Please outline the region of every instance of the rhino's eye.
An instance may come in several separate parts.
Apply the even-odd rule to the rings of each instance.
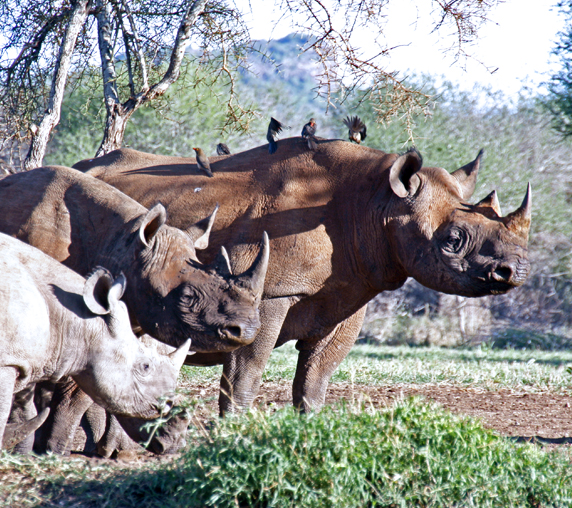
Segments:
[[[462,248],[465,242],[465,236],[462,230],[456,229],[452,229],[449,234],[443,245],[443,249],[448,252],[453,253],[458,253]]]
[[[139,374],[142,376],[148,376],[153,371],[152,366],[149,361],[143,361],[141,362],[140,362],[137,369]]]

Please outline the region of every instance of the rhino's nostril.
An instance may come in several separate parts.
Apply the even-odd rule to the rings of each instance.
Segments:
[[[502,282],[509,282],[513,275],[513,271],[510,267],[506,266],[497,266],[492,273],[492,278],[497,281]]]
[[[233,338],[238,339],[242,337],[242,328],[239,326],[226,326],[228,327],[223,327],[221,330],[223,334],[227,336],[229,338]]]

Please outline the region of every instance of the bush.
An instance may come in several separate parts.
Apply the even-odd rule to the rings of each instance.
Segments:
[[[280,410],[273,414],[258,412],[223,419],[197,440],[172,468],[142,475],[128,475],[114,481],[121,497],[107,496],[110,506],[128,506],[130,501],[140,506],[231,507],[279,507],[452,506],[563,506],[572,502],[572,474],[568,459],[560,452],[547,452],[533,445],[517,445],[485,429],[475,420],[454,416],[434,405],[411,399],[384,411],[362,408],[357,413],[347,406],[328,407],[318,414],[299,415],[292,409]]]

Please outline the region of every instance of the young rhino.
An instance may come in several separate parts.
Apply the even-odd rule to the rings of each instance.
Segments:
[[[126,306],[120,300],[125,288],[125,278],[121,275],[114,281],[107,270],[99,268],[87,280],[36,249],[4,234],[0,234],[0,359],[0,443],[4,442],[3,438],[14,396],[29,391],[30,386],[41,381],[56,381],[70,375],[91,398],[114,414],[149,419],[159,416],[156,407],[157,399],[174,390],[179,371],[189,350],[189,340],[168,356],[162,356],[152,349],[145,346],[133,335]],[[32,405],[31,396],[27,404]]]

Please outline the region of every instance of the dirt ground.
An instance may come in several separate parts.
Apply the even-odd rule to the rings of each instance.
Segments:
[[[351,401],[368,400],[377,407],[384,407],[392,404],[396,399],[418,396],[433,400],[454,413],[467,415],[481,419],[486,427],[496,430],[502,435],[512,437],[519,441],[533,439],[544,443],[563,444],[572,443],[572,397],[552,392],[530,393],[503,389],[492,392],[487,390],[443,385],[424,385],[368,386],[337,383],[330,385],[326,402],[331,403],[341,399]],[[191,395],[200,400],[207,400],[198,413],[201,420],[205,421],[217,414],[218,382],[206,385],[185,387]],[[291,384],[264,383],[255,402],[256,405],[267,405],[273,403],[280,407],[291,403]]]

